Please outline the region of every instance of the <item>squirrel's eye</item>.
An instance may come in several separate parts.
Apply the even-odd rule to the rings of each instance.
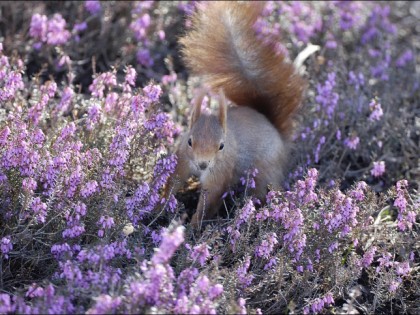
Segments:
[[[224,147],[224,143],[221,143],[219,147],[219,150],[222,150]]]
[[[190,137],[188,140],[188,144],[191,148],[192,146],[192,141]]]

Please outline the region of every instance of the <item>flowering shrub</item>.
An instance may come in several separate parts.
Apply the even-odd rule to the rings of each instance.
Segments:
[[[224,208],[219,219],[207,222],[201,232],[193,231],[185,219],[196,204],[196,192],[190,187],[175,196],[163,197],[162,191],[178,160],[172,153],[175,140],[188,121],[189,102],[194,95],[197,79],[188,76],[179,58],[177,38],[190,25],[189,16],[195,9],[195,2],[121,2],[87,1],[82,2],[0,3],[7,27],[0,26],[0,283],[0,313],[117,313],[320,313],[364,312],[368,313],[419,312],[418,241],[420,200],[418,194],[418,120],[416,116],[419,82],[415,67],[416,36],[414,4],[399,2],[389,4],[341,1],[321,2],[268,2],[254,29],[263,41],[275,41],[277,49],[288,54],[291,61],[310,43],[320,46],[320,50],[306,59],[299,70],[308,80],[306,96],[297,120],[290,170],[283,189],[269,191],[265,205],[252,196],[258,169],[246,170],[237,190],[224,193]]]

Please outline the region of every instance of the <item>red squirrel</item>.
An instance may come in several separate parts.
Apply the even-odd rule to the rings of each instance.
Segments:
[[[262,43],[253,27],[264,7],[264,3],[260,2],[247,3],[211,1],[200,5],[192,16],[192,27],[180,40],[181,50],[185,63],[192,73],[202,77],[205,84],[215,92],[220,94],[219,109],[217,114],[208,115],[201,112],[202,92],[193,106],[188,131],[181,137],[176,150],[178,164],[167,185],[167,192],[175,193],[191,175],[197,176],[201,184],[201,193],[196,211],[191,220],[193,227],[201,227],[202,220],[214,218],[222,203],[222,195],[239,182],[245,171],[257,168],[258,173],[255,179],[255,196],[264,201],[269,185],[278,189],[283,178],[284,167],[288,157],[288,139],[292,128],[291,117],[300,104],[304,86],[304,81],[295,70],[294,66],[286,61],[284,54],[275,50],[274,44]],[[227,106],[225,96],[237,106]]]

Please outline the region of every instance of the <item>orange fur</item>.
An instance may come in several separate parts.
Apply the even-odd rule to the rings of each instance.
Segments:
[[[203,76],[205,82],[216,91],[222,87],[226,97],[238,106],[248,106],[263,114],[272,122],[282,135],[289,135],[291,128],[291,116],[297,109],[301,101],[305,81],[296,73],[292,64],[285,62],[285,56],[275,52],[274,45],[262,44],[253,28],[264,6],[264,2],[252,2],[240,3],[232,1],[214,1],[203,3],[192,18],[192,29],[180,41],[185,62],[193,73]]]

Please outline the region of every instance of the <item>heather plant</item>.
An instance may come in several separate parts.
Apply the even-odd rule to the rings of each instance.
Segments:
[[[81,2],[0,3],[0,146],[0,313],[89,313],[207,313],[419,313],[419,242],[418,113],[419,85],[417,63],[418,37],[416,5],[408,2],[383,3],[350,1],[300,2],[269,1],[254,28],[262,42],[273,42],[293,62],[306,47],[320,46],[298,64],[307,82],[306,94],[296,121],[289,173],[282,189],[269,191],[265,205],[253,196],[258,168],[246,171],[237,187],[223,195],[224,202],[218,219],[204,222],[202,231],[195,231],[188,225],[188,216],[196,206],[197,192],[192,183],[178,194],[163,198],[162,190],[178,159],[172,152],[179,133],[187,125],[190,105],[200,80],[189,76],[180,60],[176,38],[190,25],[189,16],[195,9],[195,1],[162,2],[154,1],[128,2],[85,1]],[[215,102],[206,97],[203,106],[210,110]]]

